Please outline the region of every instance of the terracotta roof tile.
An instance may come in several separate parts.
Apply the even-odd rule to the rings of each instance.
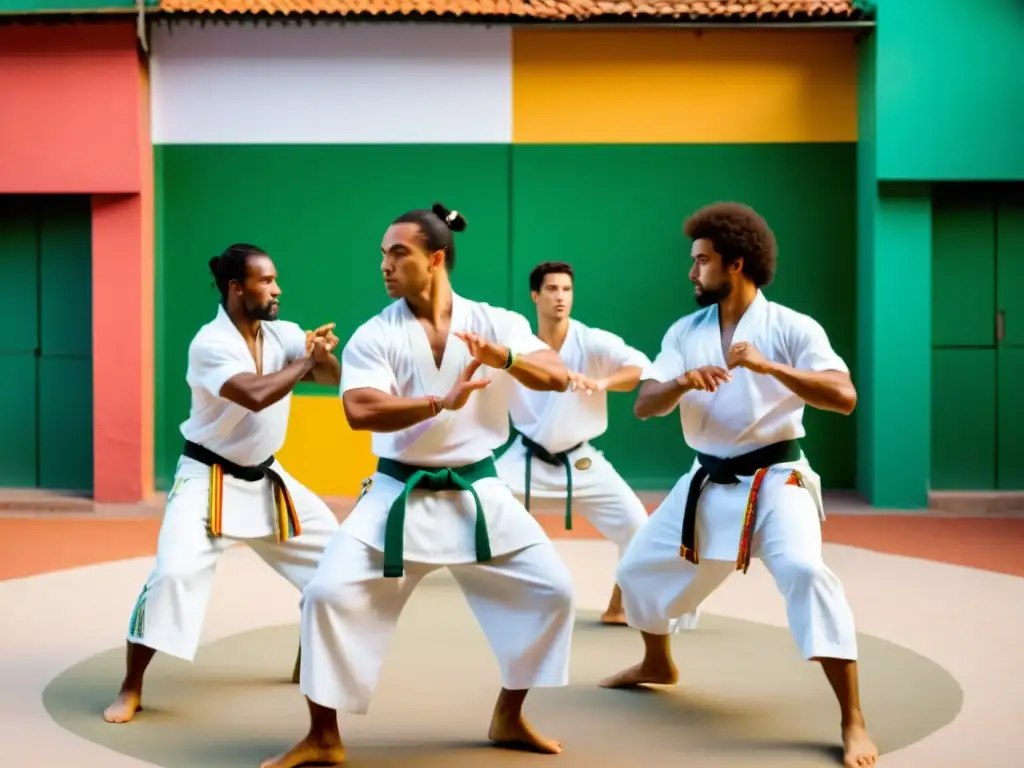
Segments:
[[[795,18],[827,18],[836,20],[859,16],[857,0],[765,0],[741,2],[722,0],[377,0],[160,0],[158,10],[165,13],[363,16],[387,16],[420,15],[470,17],[511,17],[540,20],[573,20],[600,17],[657,17],[667,19],[700,19],[761,20]]]

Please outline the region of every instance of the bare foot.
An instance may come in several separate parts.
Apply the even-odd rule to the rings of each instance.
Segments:
[[[109,723],[125,723],[131,721],[136,713],[142,710],[140,693],[133,691],[122,691],[119,695],[117,700],[104,711],[104,720]]]
[[[554,740],[544,737],[537,733],[521,715],[505,718],[496,712],[492,720],[487,737],[498,746],[503,748],[523,750],[545,754],[559,754],[563,751],[561,744]]]
[[[338,740],[325,739],[308,736],[283,754],[262,762],[260,768],[295,768],[308,765],[321,766],[336,766],[342,764],[346,758],[343,744]]]
[[[844,768],[863,768],[867,766],[875,766],[878,761],[878,751],[876,746],[869,737],[863,725],[852,725],[843,727]]]
[[[624,610],[615,610],[609,609],[603,613],[600,620],[602,624],[609,625],[626,626],[627,624],[626,618]]]
[[[642,662],[603,680],[599,683],[599,687],[610,688],[628,688],[646,684],[663,685],[673,685],[677,683],[679,678],[678,670],[672,662],[668,660],[667,664],[663,664],[656,667]]]

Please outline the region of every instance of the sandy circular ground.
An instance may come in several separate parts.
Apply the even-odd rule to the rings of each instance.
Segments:
[[[698,631],[678,634],[673,641],[684,679],[677,688],[629,692],[599,689],[597,680],[635,661],[640,641],[632,630],[600,626],[596,614],[582,613],[577,620],[569,688],[532,692],[528,714],[537,726],[563,742],[565,750],[557,765],[588,767],[675,763],[684,755],[689,766],[835,766],[838,710],[818,665],[801,662],[787,629],[706,614]],[[44,691],[44,706],[58,724],[88,740],[166,768],[249,767],[289,745],[305,731],[305,708],[296,686],[287,683],[298,636],[297,624],[246,631],[205,645],[192,665],[164,657],[154,663],[146,688],[147,709],[129,726],[109,726],[99,717],[123,668],[124,650],[117,647],[79,662],[55,679]],[[499,681],[491,653],[454,580],[444,576],[426,581],[410,600],[389,653],[378,695],[367,717],[342,716],[350,763],[362,766],[464,766],[533,764],[538,756],[494,751],[482,741]],[[884,639],[861,635],[866,713],[882,753],[913,744],[952,721],[962,706],[962,692],[956,680],[937,663]]]

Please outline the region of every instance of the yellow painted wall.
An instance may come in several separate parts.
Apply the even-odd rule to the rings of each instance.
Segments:
[[[338,397],[293,396],[290,420],[285,445],[276,456],[288,471],[311,490],[321,496],[353,497],[359,494],[361,480],[374,472],[375,460],[372,454],[370,434],[365,432],[352,432],[345,418],[341,401]]]
[[[857,55],[852,32],[844,30],[686,30],[680,29],[594,30],[516,29],[513,34],[513,139],[515,143],[709,143],[855,142],[857,134]]]

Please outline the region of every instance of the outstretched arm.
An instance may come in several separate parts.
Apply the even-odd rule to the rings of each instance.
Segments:
[[[299,381],[312,369],[314,364],[308,350],[304,350],[280,371],[260,376],[252,371],[252,362],[245,350],[239,351],[236,345],[226,344],[217,338],[205,337],[194,340],[189,350],[189,383],[206,389],[211,395],[226,399],[254,412],[259,412],[279,401],[291,392]]]
[[[294,361],[278,372],[262,376],[249,372],[237,374],[223,383],[218,395],[254,412],[259,412],[279,401],[291,392],[297,384],[313,367],[313,360],[307,356]]]
[[[845,415],[852,414],[857,402],[857,393],[849,373],[838,370],[815,371],[803,370],[779,363],[769,363],[766,373],[772,376],[812,407]]]
[[[539,391],[564,391],[569,383],[569,373],[563,361],[555,351],[550,349],[545,349],[532,352],[522,356],[516,356],[512,366],[507,372],[526,388]],[[509,354],[505,346],[505,356]]]
[[[341,364],[332,352],[326,352],[322,359],[315,359],[313,367],[302,381],[311,381],[324,386],[336,387],[340,385],[341,377]]]
[[[345,415],[351,429],[355,431],[367,431],[383,433],[400,431],[433,417],[437,413],[436,400],[427,397],[413,398],[400,397],[369,387],[364,387],[343,392],[342,399]]]
[[[497,369],[504,369],[518,382],[528,389],[540,391],[565,391],[569,384],[569,372],[559,355],[534,335],[527,320],[520,314],[507,310],[492,308],[495,336],[493,340],[476,333],[456,331],[454,335],[466,344],[471,355],[482,364]],[[512,366],[508,367],[511,354]]]
[[[674,411],[683,395],[692,388],[686,384],[684,376],[663,382],[648,379],[643,382],[634,405],[634,413],[637,418],[644,420],[655,417],[665,416]]]
[[[772,376],[809,405],[819,409],[849,415],[856,407],[857,393],[845,362],[833,349],[822,326],[807,316],[800,316],[794,320],[785,337],[786,355],[793,365],[768,359],[750,342],[739,342],[731,347],[727,356],[728,367],[744,367],[756,373]]]

